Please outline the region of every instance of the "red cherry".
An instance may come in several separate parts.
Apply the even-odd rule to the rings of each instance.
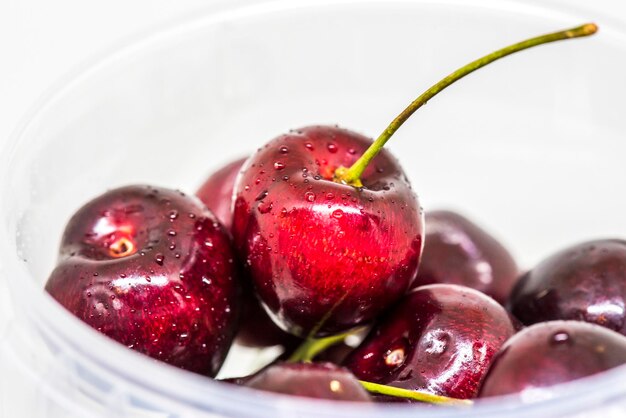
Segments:
[[[303,337],[314,331],[318,335],[326,335],[342,331],[371,320],[401,297],[407,290],[415,276],[422,245],[423,219],[418,201],[397,161],[385,149],[373,160],[361,178],[364,187],[360,189],[332,181],[337,168],[351,166],[372,142],[361,135],[340,128],[319,126],[304,128],[274,139],[247,160],[235,188],[234,240],[247,266],[260,298],[277,323],[287,331]]]
[[[290,349],[295,347],[300,340],[280,329],[271,319],[260,304],[254,293],[250,280],[242,280],[243,288],[242,308],[240,326],[236,336],[236,342],[242,345],[252,347],[264,347],[276,345],[282,345]],[[232,199],[235,180],[243,164],[247,158],[242,158],[224,166],[209,176],[200,188],[196,194],[202,201],[223,223],[230,232],[232,221]]]
[[[229,237],[217,220],[199,201],[180,192],[146,186],[130,186],[107,192],[88,203],[76,212],[66,227],[60,249],[60,261],[47,282],[46,290],[68,310],[92,327],[132,349],[184,369],[210,376],[218,372],[233,339],[239,306],[236,271]]]
[[[461,399],[474,398],[494,356],[505,341],[515,333],[515,329],[503,307],[489,297],[478,291],[457,285],[440,284],[420,287],[408,294],[395,309],[381,319],[361,345],[349,355],[343,364],[361,380]]]
[[[626,363],[626,337],[602,327],[578,321],[552,321],[534,325],[521,331],[507,342],[495,358],[481,388],[480,397],[486,397],[516,393],[566,382],[598,373]]]
[[[282,363],[270,366],[252,377],[241,380],[245,386],[267,391],[298,396],[323,399],[369,402],[371,398],[364,388],[350,372],[344,368],[330,363]]]
[[[230,231],[232,222],[232,207],[233,189],[236,178],[246,158],[243,158],[233,161],[211,174],[201,186],[196,193],[198,197],[216,216],[228,231]]]
[[[465,65],[442,79],[419,96],[392,121],[373,143],[358,134],[337,128],[319,126],[306,128],[275,138],[248,159],[236,184],[233,229],[234,240],[245,260],[261,300],[276,322],[286,330],[297,335],[322,335],[335,333],[371,319],[391,305],[407,288],[413,280],[422,247],[423,216],[405,175],[397,163],[382,147],[415,111],[453,83],[490,63],[514,53],[546,43],[592,35],[597,31],[597,25],[590,23],[578,27],[536,37],[500,49]]]
[[[564,319],[580,320],[598,324],[626,335],[626,241],[616,239],[591,241],[573,246],[560,251],[543,261],[522,277],[512,292],[509,303],[510,311],[526,325],[549,320]]]
[[[495,238],[460,214],[448,211],[432,211],[426,213],[426,230],[425,245],[417,277],[413,285],[414,288],[424,285],[436,283],[448,283],[462,285],[481,291],[501,303],[505,302],[519,274],[517,266],[511,255]]]

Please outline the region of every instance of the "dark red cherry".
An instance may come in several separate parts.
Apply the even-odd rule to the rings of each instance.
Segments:
[[[278,327],[267,314],[254,294],[250,283],[244,283],[244,288],[242,300],[242,307],[241,322],[235,338],[236,342],[244,346],[261,348],[279,345],[283,346],[286,351],[294,349],[302,342],[302,339],[288,333]]]
[[[244,383],[247,387],[273,392],[298,396],[322,399],[369,402],[371,398],[367,392],[352,374],[344,368],[330,363],[281,363],[268,367]]]
[[[432,211],[426,213],[426,231],[425,246],[417,276],[413,288],[428,284],[443,283],[463,285],[480,291],[492,297],[500,303],[504,303],[519,275],[519,270],[512,256],[496,239],[484,230],[460,214],[449,211]]]
[[[328,362],[335,364],[342,364],[345,360],[356,347],[350,345],[345,342],[343,342],[332,346],[328,348],[317,356],[315,357],[317,361]]]
[[[276,345],[282,345],[290,349],[295,347],[300,340],[280,329],[271,319],[260,304],[254,293],[251,282],[244,277],[242,281],[243,287],[242,309],[240,325],[236,337],[236,342],[245,346],[254,347],[264,347]],[[223,223],[230,232],[232,217],[232,199],[235,180],[243,164],[247,158],[242,158],[226,165],[209,176],[196,194],[202,201]]]
[[[553,321],[534,325],[521,331],[506,342],[495,358],[481,388],[480,397],[486,397],[516,393],[566,382],[598,373],[626,363],[626,337],[599,326],[577,321]]]
[[[201,186],[196,193],[198,197],[215,215],[222,223],[228,231],[230,231],[232,222],[232,209],[233,191],[235,180],[246,158],[242,158],[237,160],[233,161],[211,174]]]
[[[318,336],[333,334],[371,320],[398,300],[408,289],[415,276],[422,247],[423,218],[417,199],[396,159],[383,149],[368,166],[361,178],[364,187],[358,188],[333,181],[336,170],[341,167],[350,167],[371,143],[369,139],[350,131],[334,127],[316,126],[293,131],[272,140],[247,160],[235,188],[234,238],[254,283],[258,295],[277,323],[293,334],[305,336],[314,331]]]
[[[527,325],[539,322],[560,319],[580,320],[601,325],[626,335],[626,240],[611,239],[592,241],[573,246],[559,252],[546,259],[522,277],[512,292],[509,302],[510,311],[522,322]]]
[[[213,377],[218,371],[233,340],[239,306],[238,285],[233,253],[228,235],[212,214],[197,200],[180,192],[147,186],[129,186],[110,191],[96,198],[77,211],[66,227],[61,245],[59,263],[46,283],[46,290],[68,310],[92,327],[132,349],[181,368]]]
[[[466,287],[447,284],[438,284],[420,287],[407,294],[397,307],[381,319],[360,346],[348,356],[344,364],[358,379],[413,390],[417,390],[460,399],[474,398],[494,356],[506,340],[514,334],[515,330],[507,313],[501,305],[482,293]]]

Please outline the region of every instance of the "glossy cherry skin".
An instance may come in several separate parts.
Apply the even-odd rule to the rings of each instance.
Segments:
[[[463,216],[454,212],[441,210],[426,212],[426,231],[425,245],[417,277],[413,285],[414,288],[424,285],[438,283],[446,283],[462,285],[478,290],[492,297],[497,301],[504,304],[514,284],[519,276],[519,271],[515,261],[506,248],[487,232]]]
[[[381,318],[372,331],[359,347],[349,355],[344,364],[358,379],[413,390],[426,391],[434,394],[463,399],[474,398],[494,356],[505,341],[516,332],[505,309],[491,298],[473,289],[449,284],[437,284],[420,287],[408,294],[393,311]]]
[[[510,394],[567,382],[601,372],[626,363],[626,337],[599,326],[578,321],[552,321],[534,325],[524,329],[507,341],[495,358],[480,391],[480,397],[485,397]]]
[[[539,322],[560,319],[580,320],[601,325],[626,335],[626,240],[608,239],[586,242],[563,250],[549,257],[523,276],[513,290],[509,302],[509,309],[521,322],[527,325]]]
[[[295,349],[303,340],[284,331],[276,325],[263,308],[254,293],[251,283],[245,280],[243,284],[242,308],[240,325],[235,338],[236,342],[244,346],[260,348],[281,345],[288,351]]]
[[[227,164],[211,174],[200,187],[196,193],[196,195],[214,214],[229,232],[230,231],[232,222],[232,203],[234,183],[240,170],[247,158],[241,158]]]
[[[319,399],[369,402],[372,398],[352,374],[344,368],[330,363],[281,363],[270,366],[244,382],[245,386],[253,388],[272,392]]]
[[[147,186],[129,186],[110,191],[92,200],[76,212],[66,227],[61,245],[58,265],[51,274],[45,288],[62,305],[87,324],[130,348],[175,366],[205,375],[214,376],[221,366],[233,339],[239,308],[239,285],[229,236],[217,220],[197,199],[172,190]]]
[[[242,277],[243,296],[240,326],[236,335],[236,342],[242,345],[250,347],[264,347],[278,345],[282,345],[289,348],[295,348],[300,340],[280,329],[271,319],[260,304],[254,293],[251,281],[246,277]],[[210,175],[196,193],[202,201],[218,218],[230,233],[232,219],[232,199],[235,180],[243,164],[247,158],[241,158],[224,166]]]
[[[233,234],[236,245],[245,261],[260,299],[277,324],[295,335],[306,336],[313,331],[318,336],[336,333],[371,320],[398,300],[409,288],[415,277],[422,248],[423,217],[417,198],[396,159],[384,149],[367,168],[361,179],[364,187],[360,189],[332,181],[336,168],[351,166],[372,142],[368,139],[349,130],[325,126],[313,126],[290,132],[272,140],[248,159],[235,187]]]

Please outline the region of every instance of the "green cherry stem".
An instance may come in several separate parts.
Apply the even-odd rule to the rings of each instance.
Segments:
[[[384,395],[414,400],[427,403],[454,406],[471,406],[474,402],[470,400],[459,399],[422,392],[410,390],[384,385],[358,380],[367,391],[371,393]]]
[[[340,343],[344,341],[346,337],[359,331],[351,330],[351,331],[319,339],[308,337],[291,355],[287,361],[290,362],[310,362],[318,355],[330,347]]]
[[[405,389],[364,381],[359,380],[359,382],[368,392],[372,393],[413,400],[426,403],[455,406],[468,406],[474,403],[470,400],[464,400],[423,392]],[[299,346],[286,361],[291,363],[300,362],[310,362],[318,355],[330,347],[344,341],[346,337],[359,331],[359,329],[319,339],[309,337]]]
[[[356,187],[363,187],[360,179],[367,166],[391,137],[413,113],[440,92],[458,80],[475,71],[499,59],[520,51],[544,44],[557,41],[588,36],[596,33],[598,29],[594,23],[588,23],[581,26],[532,38],[506,47],[491,53],[460,68],[432,86],[416,99],[394,119],[358,160],[349,168],[341,167],[336,170],[335,175],[336,181]]]

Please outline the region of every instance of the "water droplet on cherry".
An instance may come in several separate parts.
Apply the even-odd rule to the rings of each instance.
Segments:
[[[155,256],[155,262],[161,266],[165,263],[164,262],[165,257],[163,254],[159,253],[158,252]]]
[[[555,345],[556,346],[560,345],[569,344],[572,342],[568,333],[564,331],[556,331],[552,336],[550,341],[551,345]]]
[[[257,201],[261,201],[262,200],[268,196],[268,191],[266,190],[264,190],[257,196],[255,200]]]
[[[269,204],[264,202],[263,202],[258,205],[258,210],[261,214],[265,214],[270,212],[271,211],[273,207],[273,203],[270,202]]]

